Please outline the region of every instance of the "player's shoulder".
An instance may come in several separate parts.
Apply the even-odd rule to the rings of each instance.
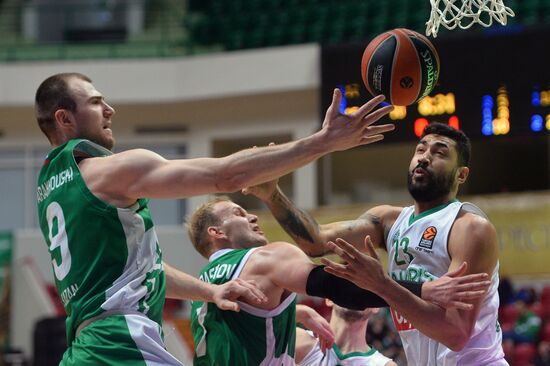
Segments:
[[[489,220],[489,219],[476,213],[464,210],[461,210],[458,214],[452,229],[467,232],[472,235],[479,234],[483,234],[488,233],[495,230],[494,226]]]
[[[275,269],[279,269],[301,260],[307,260],[307,256],[295,245],[283,241],[279,242],[274,242],[255,248],[252,254],[251,254],[247,263],[247,267],[255,273],[260,273],[265,274]]]
[[[258,255],[281,256],[291,255],[297,252],[302,252],[297,246],[287,242],[281,241],[275,241],[259,247],[255,250],[255,254]]]
[[[372,217],[377,217],[384,221],[387,220],[396,219],[405,207],[386,205],[379,205],[371,208],[362,214],[359,218]]]
[[[133,174],[139,174],[161,164],[165,159],[151,150],[141,149],[135,149],[127,150],[106,156],[91,157],[83,160],[79,165],[82,169],[93,169],[98,170],[104,174],[109,173],[120,179]]]
[[[135,149],[131,149],[112,154],[107,158],[116,159],[146,159],[144,160],[151,159],[158,159],[162,157],[155,152],[142,148],[137,148]]]
[[[493,250],[498,244],[496,230],[493,224],[486,218],[474,213],[468,212],[460,212],[455,221],[451,230],[449,244],[454,247],[453,243],[462,243],[458,246],[464,250],[468,248],[478,251],[483,250]]]

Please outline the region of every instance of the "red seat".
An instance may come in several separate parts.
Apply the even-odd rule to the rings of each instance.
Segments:
[[[540,302],[536,302],[529,306],[529,310],[530,310],[542,319],[544,315],[544,309],[541,303]]]
[[[500,313],[499,319],[501,323],[514,323],[518,317],[519,315],[518,310],[514,304],[509,304],[502,306],[499,310],[499,315]]]
[[[505,359],[510,363],[513,361],[514,353],[514,349],[515,349],[513,341],[510,340],[508,341],[503,342],[502,347],[503,345],[503,350],[505,355]]]
[[[542,304],[545,304],[550,305],[550,286],[545,286],[542,291],[541,294],[540,299]]]
[[[515,323],[513,322],[503,322],[505,323],[500,323],[501,329],[503,333],[508,332],[513,330]]]
[[[550,322],[547,322],[543,328],[542,329],[539,335],[539,340],[541,341],[545,341],[550,342]]]
[[[528,343],[523,343],[515,346],[514,350],[513,361],[513,365],[523,366],[524,365],[528,365],[532,363],[536,354],[536,348],[534,344]]]

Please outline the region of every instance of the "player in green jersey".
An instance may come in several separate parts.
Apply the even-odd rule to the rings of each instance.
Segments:
[[[257,218],[232,201],[222,197],[213,200],[199,207],[188,221],[188,232],[195,249],[210,261],[200,272],[200,279],[208,283],[221,284],[236,278],[254,281],[269,299],[264,304],[252,304],[245,300],[239,302],[241,309],[239,313],[223,311],[210,304],[194,300],[192,307],[192,329],[195,341],[195,365],[294,365],[296,331],[295,326],[295,298],[297,293],[326,297],[345,307],[359,309],[378,306],[379,298],[347,281],[324,272],[322,266],[317,266],[296,246],[283,242],[268,243],[257,222]],[[420,285],[422,297],[433,298],[436,303],[444,303],[447,298],[461,297],[465,294],[456,288],[436,289],[442,282],[445,287],[449,279],[446,275],[440,280]],[[472,275],[462,279],[475,282],[472,286],[477,291],[474,301],[485,293],[488,283],[483,275]]]
[[[236,191],[244,187],[276,178],[329,153],[381,140],[384,133],[393,129],[393,125],[372,126],[374,122],[390,112],[391,106],[373,110],[384,98],[379,96],[349,115],[342,115],[337,111],[342,94],[336,89],[321,130],[307,137],[281,145],[246,150],[221,158],[207,158],[167,160],[151,151],[140,149],[111,154],[115,141],[111,128],[114,111],[87,76],[75,72],[52,75],[41,83],[35,95],[35,110],[38,123],[53,148],[46,158],[38,180],[37,195],[39,221],[51,258],[55,282],[67,313],[67,336],[70,346],[63,358],[63,365],[132,364],[180,364],[177,360],[165,351],[161,335],[162,308],[165,297],[213,302],[222,309],[239,310],[234,300],[241,298],[252,304],[263,305],[264,295],[252,284],[239,280],[215,286],[178,271],[164,263],[145,198],[180,198],[209,193]]]

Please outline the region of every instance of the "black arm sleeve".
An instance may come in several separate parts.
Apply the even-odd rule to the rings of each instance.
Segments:
[[[310,273],[307,280],[306,291],[308,295],[330,299],[339,306],[354,310],[362,310],[366,308],[385,307],[389,306],[384,299],[372,292],[361,288],[349,281],[333,275],[325,271],[323,266],[316,266]],[[396,281],[401,285],[409,290],[418,297],[421,297],[421,293],[422,283],[416,283],[408,281]]]

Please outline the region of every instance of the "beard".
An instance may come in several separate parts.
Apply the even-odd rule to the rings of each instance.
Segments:
[[[112,151],[114,147],[115,143],[115,140],[111,133],[111,136],[102,136],[100,141],[98,142],[97,143],[109,150]]]
[[[94,142],[110,151],[113,151],[114,145],[114,139],[103,139],[96,141],[92,141]]]
[[[453,187],[455,174],[456,174],[457,168],[454,169],[448,174],[435,175],[433,171],[422,165],[418,164],[415,168],[408,172],[407,183],[409,192],[415,201],[420,202],[430,202],[448,195]],[[421,168],[425,170],[426,174],[421,182],[413,182],[413,176],[414,172],[417,168]]]
[[[89,140],[109,150],[109,151],[113,151],[114,146],[115,144],[115,140],[113,136],[97,135],[97,134],[92,136],[91,134],[85,135],[81,134],[79,138],[84,138]]]

